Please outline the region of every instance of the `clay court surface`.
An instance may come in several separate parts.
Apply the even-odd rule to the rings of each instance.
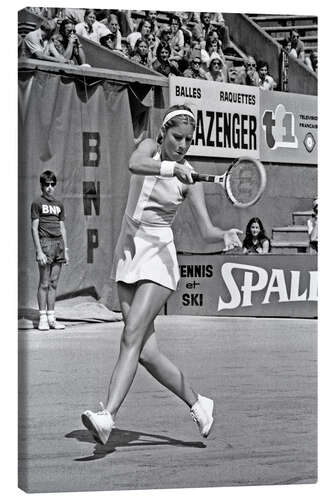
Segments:
[[[317,478],[316,436],[317,420],[317,324],[315,320],[195,317],[187,316],[159,316],[156,323],[160,347],[187,375],[195,389],[215,400],[215,425],[207,441],[202,438],[190,417],[187,406],[161,386],[140,367],[131,390],[118,415],[117,425],[106,446],[96,444],[81,423],[80,414],[86,409],[97,410],[98,401],[104,401],[110,374],[116,360],[123,323],[69,324],[64,332],[19,331],[19,344],[21,372],[19,402],[21,407],[20,430],[20,487],[31,492],[145,489],[271,484],[314,483]]]

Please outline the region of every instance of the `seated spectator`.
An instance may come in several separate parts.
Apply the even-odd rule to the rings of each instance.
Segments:
[[[148,67],[151,67],[152,63],[152,62],[149,58],[149,53],[148,42],[144,39],[138,39],[135,45],[133,55],[129,58],[133,61]]]
[[[306,55],[305,58],[305,63],[310,69],[316,73],[318,72],[318,54],[316,50],[312,50],[309,55]]]
[[[228,66],[227,72],[228,78],[228,82],[240,85],[244,84],[244,66],[236,66],[235,64],[231,64],[233,65]]]
[[[309,239],[309,249],[310,253],[314,254],[318,253],[318,199],[313,200],[313,212],[311,218],[312,219],[308,219],[307,224]]]
[[[108,48],[112,50],[121,50],[121,43],[122,37],[121,33],[119,29],[118,20],[116,15],[108,12],[108,16],[100,22],[106,27],[109,32],[107,32],[103,35],[104,43],[108,42],[107,43]],[[102,43],[100,38],[101,45]]]
[[[182,76],[180,72],[177,65],[172,61],[168,61],[171,54],[171,50],[169,45],[165,42],[160,42],[160,43],[157,49],[156,55],[157,59],[154,62],[152,66],[154,70],[164,75],[165,76],[169,76],[169,74],[173,74],[178,76]]]
[[[95,10],[91,9],[86,9],[84,16],[84,22],[76,24],[75,27],[76,32],[78,35],[91,40],[96,43],[100,43],[100,38],[105,35],[109,32],[105,25],[98,21],[96,21],[96,15]]]
[[[145,10],[145,18],[149,20],[151,23],[151,33],[152,33],[157,37],[158,37],[160,29],[157,20],[157,11],[151,10]]]
[[[259,86],[259,76],[257,70],[257,66],[256,61],[253,56],[249,56],[245,61],[244,65],[245,69],[242,82],[243,84],[251,86]]]
[[[119,27],[117,15],[109,11],[107,17],[101,20],[101,23],[105,25],[106,27],[110,32],[112,36],[111,41],[112,39],[112,46],[113,46],[112,50],[121,50],[121,43],[122,35],[120,30]]]
[[[171,37],[169,41],[169,44],[171,48],[171,57],[170,59],[174,61],[179,65],[179,63],[182,59],[184,54],[184,37],[183,32],[181,29],[181,22],[179,17],[174,14],[172,14],[169,22],[171,30]]]
[[[120,54],[129,59],[131,50],[130,45],[127,41],[127,40],[122,39],[121,44],[121,49]]]
[[[248,254],[265,254],[270,252],[271,247],[269,238],[266,235],[264,227],[260,219],[254,216],[248,223],[246,229],[246,234],[243,243],[243,253]]]
[[[291,50],[294,50],[296,54],[298,60],[304,62],[305,56],[305,50],[304,43],[300,40],[300,36],[299,34],[296,30],[292,30],[291,33]]]
[[[138,31],[131,33],[127,36],[127,40],[131,47],[132,52],[138,39],[146,39],[149,34],[150,33],[152,28],[151,21],[148,19],[142,19],[138,27]]]
[[[108,23],[111,16],[115,16],[117,21],[118,28],[120,32],[122,37],[126,37],[135,30],[133,20],[131,17],[131,12],[132,11],[128,10],[106,9],[101,11],[97,18],[102,23],[106,25],[110,31],[112,31]],[[98,17],[101,15],[102,13],[102,17]]]
[[[181,24],[181,29],[183,33],[184,37],[184,49],[187,53],[190,49],[192,40],[192,33],[190,29],[187,25],[189,21],[190,16],[190,12],[184,12],[178,11],[174,13],[180,18]]]
[[[59,29],[59,34],[54,36],[53,41],[56,48],[59,53],[73,64],[77,65],[81,65],[86,63],[86,59],[84,51],[80,42],[76,34],[74,24],[68,19],[64,19],[61,23]]]
[[[43,21],[39,28],[27,34],[24,39],[24,43],[25,57],[31,58],[35,58],[52,62],[63,63],[69,63],[69,60],[59,53],[55,47],[51,36],[55,33],[56,27],[56,23],[53,21]]]
[[[276,88],[277,84],[274,80],[268,73],[269,69],[268,64],[266,61],[259,61],[257,65],[258,72],[259,78],[259,88],[263,89],[264,90],[273,90]]]
[[[193,40],[197,40],[201,41],[203,40],[207,41],[208,35],[210,31],[217,31],[218,37],[221,41],[223,50],[230,46],[230,40],[229,29],[226,25],[222,13],[200,12],[200,22],[195,23],[192,32]]]
[[[200,50],[195,50],[191,52],[190,61],[190,67],[183,72],[183,76],[187,78],[200,79],[206,80],[206,75],[204,70],[201,66],[201,61]]]
[[[156,35],[154,33],[150,33],[147,37],[148,46],[149,56],[148,56],[151,62],[155,61],[156,59],[156,54],[157,48],[160,42]]]
[[[160,31],[160,35],[159,36],[160,42],[164,42],[170,45],[170,41],[172,37],[171,27],[165,27]]]
[[[206,73],[206,79],[212,81],[223,82],[227,82],[227,69],[218,53],[212,53],[209,63],[208,70]]]
[[[193,41],[199,41],[199,42],[208,40],[207,39],[208,33],[213,30],[214,30],[214,25],[211,23],[212,15],[210,12],[201,12],[200,15],[200,22],[196,22],[193,27],[192,29],[192,33]]]
[[[217,53],[220,57],[224,64],[226,64],[225,58],[221,47],[222,45],[220,41],[217,37],[211,36],[217,31],[209,32],[208,39],[205,45],[205,49],[201,49],[201,59],[203,64],[203,68],[204,66],[207,71],[210,60],[211,56],[213,53]]]

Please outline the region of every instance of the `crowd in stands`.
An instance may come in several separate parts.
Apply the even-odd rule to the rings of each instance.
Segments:
[[[163,24],[159,23],[157,11],[144,11],[145,17],[140,18],[132,14],[137,11],[52,8],[27,8],[45,19],[38,29],[27,34],[24,40],[24,50],[22,50],[22,40],[19,40],[21,53],[28,57],[34,57],[51,61],[82,65],[87,63],[79,37],[87,38],[109,50],[166,76],[172,74],[189,78],[256,86],[266,90],[273,90],[278,86],[270,74],[268,61],[256,61],[251,55],[244,59],[235,57],[229,35],[229,29],[224,20],[222,13],[196,12],[176,12],[170,13]],[[285,41],[284,48],[291,56],[299,58],[313,70],[317,72],[317,59],[316,52],[305,57],[304,44],[299,39],[298,32],[292,31],[290,39]]]

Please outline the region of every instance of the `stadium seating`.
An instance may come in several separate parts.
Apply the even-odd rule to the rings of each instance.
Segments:
[[[248,16],[278,42],[280,43],[289,35],[290,31],[294,29],[297,30],[300,35],[300,39],[305,43],[305,52],[308,53],[312,50],[317,50],[318,42],[318,30],[317,17],[312,15],[307,16],[301,15],[266,15],[248,14]]]
[[[312,215],[312,211],[296,211],[292,213],[292,225],[280,227],[272,227],[272,237],[271,241],[272,253],[277,254],[285,254],[308,253],[309,249],[309,240],[306,222]]]

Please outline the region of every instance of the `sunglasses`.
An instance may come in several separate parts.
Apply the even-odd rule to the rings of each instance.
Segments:
[[[56,183],[54,182],[45,182],[44,185],[44,187],[50,187],[48,186],[55,187],[56,185]]]
[[[256,64],[247,64],[247,67],[252,67],[256,68]]]
[[[221,66],[221,63],[219,62],[213,62],[212,65],[214,66],[218,65],[216,66]]]

